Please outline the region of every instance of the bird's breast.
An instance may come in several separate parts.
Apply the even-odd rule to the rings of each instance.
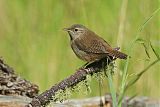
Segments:
[[[82,60],[87,61],[87,57],[86,59],[87,53],[83,51],[78,48],[74,41],[71,42],[71,47],[73,51],[76,55],[76,56]]]

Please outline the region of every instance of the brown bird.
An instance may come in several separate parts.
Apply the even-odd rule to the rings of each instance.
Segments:
[[[87,62],[93,62],[102,59],[102,58],[111,56],[112,57],[122,59],[127,59],[127,55],[117,50],[112,48],[104,39],[100,37],[95,33],[84,26],[79,24],[75,24],[68,28],[64,28],[65,31],[67,31],[70,37],[70,40],[71,46],[74,52],[77,56],[78,57],[83,60]]]

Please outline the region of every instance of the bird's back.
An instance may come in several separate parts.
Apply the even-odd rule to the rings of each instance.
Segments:
[[[123,53],[118,51],[118,50],[113,49],[106,41],[95,33],[89,30],[89,31],[86,32],[78,38],[74,40],[75,43],[78,48],[83,51],[91,54],[96,54],[98,58],[101,54],[102,56],[100,57],[108,56],[106,55],[111,56],[122,59],[126,59],[127,57],[127,55]]]

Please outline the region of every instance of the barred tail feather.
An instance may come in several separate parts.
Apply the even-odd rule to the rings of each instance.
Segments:
[[[127,55],[126,54],[116,50],[112,50],[109,54],[110,56],[115,57],[121,59],[127,59]]]

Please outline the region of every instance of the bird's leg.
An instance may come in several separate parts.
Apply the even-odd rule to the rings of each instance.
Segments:
[[[89,63],[88,61],[87,63],[86,63],[81,67],[86,67]]]
[[[114,56],[112,60],[110,57],[111,56],[107,56],[107,66],[109,63],[108,62],[111,62],[114,58]]]
[[[81,67],[82,69],[86,67],[89,63],[88,61],[87,63],[86,63]]]
[[[95,62],[99,61],[101,59],[99,59],[89,62],[85,63],[81,68],[84,68],[88,65]]]

